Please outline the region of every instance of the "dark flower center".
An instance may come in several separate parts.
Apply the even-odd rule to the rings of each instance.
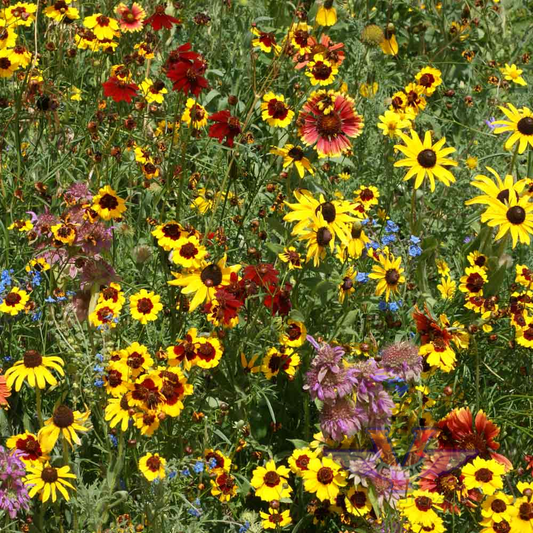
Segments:
[[[298,147],[292,147],[288,152],[288,156],[295,161],[301,161],[304,157],[304,153],[302,149]]]
[[[307,31],[303,30],[297,30],[294,34],[294,41],[301,47],[306,47],[308,43],[309,34]]]
[[[295,462],[295,463],[299,469],[303,470],[307,470],[310,459],[307,455],[301,455]]]
[[[326,485],[332,483],[334,478],[334,473],[332,469],[328,467],[322,467],[318,470],[317,475],[317,480],[322,484]]]
[[[194,122],[199,122],[204,118],[205,114],[204,110],[199,106],[195,104],[191,109],[190,112],[191,120],[196,121]]]
[[[319,246],[324,247],[328,245],[332,239],[333,235],[329,229],[325,227],[323,227],[318,230],[316,235],[317,243]]]
[[[333,111],[328,114],[320,116],[317,121],[317,129],[319,133],[322,137],[333,138],[337,136],[342,133],[342,121],[339,115]]]
[[[511,224],[518,225],[522,224],[526,218],[526,211],[520,206],[514,206],[507,211],[506,216],[508,220]]]
[[[159,470],[161,463],[160,458],[156,456],[151,456],[147,461],[147,467],[153,472],[155,472]]]
[[[99,26],[104,27],[108,26],[110,21],[108,17],[101,15],[96,19],[97,21]]]
[[[288,114],[288,109],[286,105],[282,102],[275,99],[273,99],[268,102],[268,110],[271,117],[275,119],[282,120],[286,118]]]
[[[108,376],[108,382],[109,386],[113,388],[118,386],[122,384],[122,375],[120,371],[113,369],[109,371]]]
[[[298,339],[301,335],[301,327],[296,324],[290,324],[287,330],[287,334],[290,340],[294,340]]]
[[[429,73],[425,73],[420,79],[418,83],[422,86],[428,88],[432,86],[435,81],[435,77],[431,74]]]
[[[121,399],[120,402],[120,408],[125,411],[127,411],[130,409],[130,405],[129,405],[127,396],[128,395],[124,394]]]
[[[23,358],[25,368],[33,368],[41,366],[43,359],[42,355],[38,351],[34,350],[29,350],[25,352]]]
[[[234,486],[235,486],[235,482],[233,478],[228,474],[224,472],[224,473],[219,476],[218,477],[216,481],[217,484],[221,491],[226,494],[231,492]]]
[[[390,285],[394,286],[398,284],[400,277],[400,273],[395,269],[390,269],[386,272],[385,276],[385,279],[388,285]]]
[[[331,224],[335,220],[336,216],[336,209],[333,203],[329,202],[324,202],[317,207],[316,212],[321,212],[325,221]]]
[[[181,230],[179,225],[177,224],[166,224],[162,229],[162,233],[167,237],[173,240],[177,240],[180,238],[181,234]]]
[[[511,527],[509,523],[505,520],[503,520],[497,523],[494,523],[493,528],[496,533],[508,533],[511,531]]]
[[[497,199],[503,203],[507,203],[509,202],[510,194],[510,189],[504,189],[497,195]],[[519,196],[516,192],[514,194],[516,199],[518,200]]]
[[[111,210],[115,209],[119,204],[115,196],[106,193],[102,197],[99,202],[99,203],[101,207],[106,209]]]
[[[359,195],[360,199],[364,202],[367,202],[373,199],[374,199],[374,194],[372,190],[367,188],[362,190]]]
[[[0,69],[5,70],[9,69],[11,66],[11,61],[7,58],[3,57],[5,58],[0,58]]]
[[[272,373],[276,373],[280,371],[279,370],[281,365],[281,357],[278,355],[273,355],[270,360],[268,364],[268,366],[272,372]]]
[[[187,259],[190,259],[196,256],[198,252],[198,250],[194,244],[192,243],[188,243],[186,244],[180,248],[180,253],[179,251],[180,256],[181,256]]]
[[[496,513],[502,513],[506,511],[507,507],[506,503],[503,500],[499,499],[495,499],[491,504],[491,510],[495,512]]]
[[[485,256],[482,255],[477,258],[474,260],[475,265],[481,267],[485,265],[487,259],[486,256]]]
[[[424,168],[433,168],[437,161],[437,157],[435,151],[429,149],[425,149],[418,154],[417,160],[420,165]]]
[[[140,313],[145,314],[149,314],[153,308],[154,306],[152,302],[149,298],[141,298],[137,303],[137,309]]]
[[[140,354],[138,352],[134,352],[128,356],[127,360],[127,364],[130,368],[137,369],[141,367],[143,365],[144,361],[144,357]]]
[[[59,476],[58,475],[57,469],[52,467],[47,467],[42,470],[41,477],[41,479],[46,483],[53,483],[57,481]]]
[[[343,280],[342,286],[341,286],[344,291],[347,291],[353,288],[353,281],[351,278],[347,277],[346,276]]]
[[[116,289],[112,287],[107,287],[100,292],[105,300],[111,300],[115,303],[118,299],[119,291]]]
[[[359,508],[363,508],[366,504],[366,496],[365,492],[361,491],[357,491],[350,497],[350,501],[354,507]]]
[[[59,405],[56,409],[53,414],[53,421],[54,425],[62,429],[69,427],[74,423],[74,415],[71,409],[64,405]]]
[[[523,117],[517,124],[517,128],[520,133],[527,136],[532,135],[533,135],[533,118],[531,117]]]
[[[332,72],[332,67],[327,65],[324,62],[320,61],[314,65],[312,72],[314,77],[319,80],[327,80],[330,76]]]
[[[357,239],[360,238],[362,231],[363,227],[362,226],[359,222],[355,222],[352,226],[351,233],[351,235],[353,239]]]
[[[417,497],[415,500],[415,504],[417,508],[421,511],[426,512],[430,510],[431,510],[433,504],[432,499],[426,496],[420,496],[422,497]]]
[[[216,355],[216,351],[214,347],[209,343],[203,343],[198,349],[198,356],[202,359],[206,361],[209,361],[213,359]]]
[[[22,298],[19,294],[14,292],[11,292],[6,296],[5,301],[6,305],[11,306],[15,306],[20,302]]]
[[[219,266],[213,263],[205,267],[202,271],[200,277],[203,283],[208,287],[214,287],[218,286],[222,282],[223,276],[222,272]]]
[[[474,273],[474,274],[469,275],[467,279],[466,287],[469,291],[470,292],[478,292],[482,289],[484,284],[484,280],[482,276],[478,273]]]
[[[519,510],[519,515],[522,520],[529,520],[533,519],[533,504],[525,502],[520,505]]]
[[[135,21],[135,17],[133,13],[130,11],[124,15],[123,18],[125,21],[130,23]]]
[[[404,103],[403,99],[401,97],[397,96],[393,98],[391,103],[394,109],[400,109],[403,107]]]
[[[489,469],[485,468],[481,468],[480,470],[476,471],[475,475],[475,479],[483,483],[487,483],[491,481],[493,478],[493,474]]]
[[[269,471],[265,474],[264,479],[264,483],[269,487],[275,487],[279,485],[281,481],[281,479],[277,472],[273,471]]]

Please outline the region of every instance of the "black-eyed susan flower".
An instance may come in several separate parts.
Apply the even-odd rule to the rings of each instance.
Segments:
[[[509,151],[518,141],[518,153],[523,154],[528,145],[533,148],[533,113],[529,108],[525,107],[518,109],[513,105],[509,103],[507,108],[500,105],[500,110],[505,114],[508,120],[501,120],[492,122],[492,126],[495,126],[494,131],[497,134],[510,132],[512,133],[505,143],[504,148]]]
[[[281,47],[277,44],[275,36],[273,32],[265,32],[254,26],[251,30],[252,34],[256,36],[256,38],[252,40],[252,46],[260,48],[264,53],[270,53],[273,49],[277,55],[281,52]]]
[[[403,180],[406,181],[416,176],[414,188],[417,189],[421,186],[426,177],[430,180],[430,191],[435,191],[435,178],[442,182],[447,186],[456,181],[455,178],[447,167],[453,166],[457,166],[457,162],[446,157],[451,153],[455,152],[455,148],[451,147],[443,148],[446,141],[444,137],[433,145],[430,131],[426,132],[423,143],[417,133],[411,129],[411,138],[401,132],[399,135],[405,145],[395,145],[395,147],[408,157],[393,164],[396,167],[410,167]]]
[[[275,461],[269,460],[264,467],[260,466],[255,469],[252,474],[251,484],[255,491],[255,495],[264,501],[269,502],[273,500],[279,500],[290,496],[293,490],[288,483],[288,479],[290,472],[288,468],[282,465],[276,467]]]
[[[338,287],[338,291],[339,301],[342,304],[345,300],[346,296],[355,292],[355,288],[357,272],[354,267],[349,267],[347,271],[344,274],[341,282]]]
[[[197,337],[195,345],[196,354],[195,365],[201,368],[207,369],[217,367],[223,354],[223,347],[220,341],[217,337],[212,336],[210,337]]]
[[[139,463],[139,469],[147,480],[151,482],[157,479],[164,479],[166,474],[165,473],[166,459],[157,454],[148,453],[140,458]]]
[[[522,76],[523,70],[518,68],[515,64],[508,65],[510,64],[505,63],[505,65],[502,69],[501,67],[500,70],[504,76],[504,79],[512,82],[518,85],[527,86],[527,82],[525,80]]]
[[[208,113],[204,107],[196,102],[193,98],[188,98],[186,102],[185,108],[181,118],[181,121],[192,127],[192,128],[197,130],[201,128],[206,126],[208,122]]]
[[[152,231],[152,235],[157,239],[158,245],[162,247],[166,252],[176,248],[178,242],[181,238],[185,231],[179,223],[174,221],[170,221],[156,227],[156,229]]]
[[[503,489],[503,481],[502,477],[506,470],[504,465],[492,459],[488,460],[477,457],[472,462],[464,466],[461,471],[463,477],[463,481],[467,490],[480,489],[486,495],[492,495],[498,490]]]
[[[337,21],[337,13],[333,0],[325,0],[323,4],[319,5],[315,19],[316,23],[320,26],[329,27],[335,25]]]
[[[94,33],[97,39],[102,40],[107,39],[111,40],[116,36],[119,29],[119,25],[117,20],[106,16],[100,13],[97,13],[84,18],[83,25]]]
[[[298,269],[302,269],[302,260],[301,256],[294,247],[291,246],[284,248],[283,252],[279,253],[278,256],[279,259],[288,265],[289,270]]]
[[[335,241],[334,234],[322,214],[319,212],[313,216],[313,217],[304,230],[298,236],[299,240],[305,241],[307,247],[306,262],[313,260],[313,264],[316,268],[320,265],[320,261],[325,259],[328,247],[333,254],[335,248]]]
[[[304,480],[304,487],[306,491],[312,494],[316,494],[316,497],[321,501],[335,502],[341,488],[347,485],[346,476],[346,472],[330,457],[323,457],[322,459],[316,458],[311,459],[306,470],[301,473]]]
[[[57,0],[51,5],[43,9],[43,11],[46,16],[57,22],[62,22],[66,19],[69,21],[73,21],[79,18],[79,12],[77,8],[71,7],[72,0]]]
[[[401,115],[394,111],[386,110],[384,114],[379,116],[380,123],[378,123],[378,128],[381,129],[384,136],[388,136],[392,138],[399,136],[399,132],[403,129],[410,129],[412,124],[410,120]]]
[[[48,459],[47,454],[47,450],[44,450],[41,445],[37,436],[32,433],[25,431],[24,433],[15,435],[8,438],[6,442],[7,447],[14,450],[17,450],[18,456],[26,465],[31,465]]]
[[[531,497],[524,496],[516,499],[511,509],[512,516],[510,521],[511,527],[510,531],[513,533],[531,533],[533,530],[533,502],[531,501]]]
[[[109,424],[110,428],[114,428],[120,424],[120,428],[123,433],[128,430],[130,419],[132,419],[132,406],[129,404],[127,394],[123,394],[120,398],[109,398],[105,411],[105,419]]]
[[[440,519],[436,512],[444,501],[444,497],[437,492],[433,492],[417,489],[410,496],[402,499],[398,502],[397,507],[402,515],[408,520],[411,525],[431,526]]]
[[[92,209],[104,220],[108,220],[121,218],[126,209],[125,201],[117,195],[117,194],[108,184],[97,192],[99,193],[93,198]]]
[[[306,342],[307,330],[304,323],[291,319],[289,319],[286,326],[284,330],[280,335],[279,339],[281,344],[292,347],[297,347],[301,346]]]
[[[424,67],[414,76],[419,86],[423,87],[424,94],[427,96],[431,96],[435,91],[438,86],[442,84],[441,71],[432,67]]]
[[[153,291],[147,291],[142,288],[139,292],[131,296],[129,302],[131,316],[136,320],[138,320],[141,324],[146,325],[149,321],[153,321],[157,320],[158,314],[163,309],[163,305],[160,302],[160,296],[155,294]]]
[[[113,304],[108,301],[104,301],[96,305],[92,313],[89,314],[88,320],[91,325],[96,328],[101,328],[105,327],[112,328],[116,327],[117,320],[120,313],[120,309],[118,305]]]
[[[308,158],[305,157],[305,153],[301,147],[290,144],[286,144],[281,148],[273,147],[269,153],[283,157],[283,168],[287,168],[294,165],[300,177],[303,178],[306,171],[313,175],[314,175],[314,169]]]
[[[285,102],[285,97],[282,95],[277,95],[273,92],[269,92],[264,95],[261,105],[262,117],[271,127],[285,128],[290,124],[295,114]]]
[[[296,354],[292,348],[283,345],[280,349],[272,348],[268,351],[263,360],[262,367],[262,371],[267,379],[271,379],[277,376],[280,372],[284,372],[290,376],[294,376],[297,368],[300,363],[300,357]]]
[[[170,257],[173,263],[187,269],[196,269],[200,268],[208,253],[207,249],[201,244],[198,236],[189,234],[184,236],[176,242],[175,246],[171,253]]]
[[[367,243],[371,241],[364,231],[362,222],[357,220],[352,224],[348,242],[346,246],[341,247],[341,260],[344,262],[346,253],[353,258],[360,258]]]
[[[261,524],[265,530],[272,529],[278,530],[292,523],[292,519],[290,515],[290,511],[289,509],[282,511],[269,507],[268,514],[260,510],[260,515],[263,520],[262,520]]]
[[[182,295],[195,294],[189,306],[189,312],[193,312],[200,304],[213,299],[218,288],[223,285],[229,285],[231,274],[240,271],[241,265],[226,266],[227,255],[225,255],[216,263],[202,263],[202,268],[186,274],[180,274],[172,273],[177,278],[168,282],[168,284],[182,287]]]
[[[317,453],[309,448],[302,448],[298,449],[295,449],[287,461],[292,472],[298,476],[302,476],[303,472],[307,470],[309,465],[310,461],[318,457]]]
[[[215,478],[211,480],[211,495],[215,496],[222,502],[228,502],[231,498],[235,496],[237,492],[237,486],[235,478],[228,472],[223,471],[218,473]]]
[[[62,376],[64,376],[64,372],[63,368],[64,362],[60,357],[52,356],[44,356],[35,350],[27,350],[24,354],[23,359],[17,362],[6,371],[6,380],[8,385],[18,391],[20,390],[24,381],[34,388],[44,389],[48,383],[54,387],[58,383],[56,379],[49,369],[53,369]]]
[[[67,489],[75,490],[74,486],[67,479],[76,479],[76,477],[70,470],[68,465],[58,468],[51,466],[49,462],[44,463],[40,462],[27,467],[27,474],[24,481],[29,490],[29,496],[33,499],[38,493],[40,501],[46,502],[51,498],[52,502],[56,502],[58,491],[68,502],[70,498]]]
[[[405,282],[404,270],[401,266],[401,257],[395,258],[394,255],[385,249],[382,253],[377,254],[376,258],[377,264],[372,267],[372,271],[369,275],[369,278],[379,280],[375,292],[376,296],[380,296],[385,293],[385,298],[388,303],[391,294],[396,295],[399,289],[399,285]]]
[[[90,428],[84,425],[87,421],[90,415],[90,411],[86,411],[82,413],[78,411],[72,411],[67,405],[59,405],[54,409],[53,416],[45,421],[45,426],[38,432],[38,437],[45,449],[52,450],[61,435],[72,447],[74,442],[79,445],[82,442],[76,432],[87,432]]]
[[[353,514],[355,516],[366,516],[373,508],[368,496],[368,489],[361,486],[356,487],[351,487],[345,497],[344,502],[349,513]]]
[[[322,54],[316,54],[313,59],[313,60],[308,63],[306,73],[305,73],[310,79],[310,81],[313,86],[317,85],[326,86],[333,83],[338,72],[338,68],[328,60],[324,58]]]
[[[155,82],[146,77],[140,85],[140,89],[145,99],[149,103],[153,103],[162,104],[164,101],[164,95],[168,93],[168,91],[165,87],[164,83],[160,80],[156,80]]]
[[[17,287],[12,287],[8,293],[4,297],[0,302],[0,313],[8,314],[12,316],[18,315],[25,307],[29,300],[29,296],[26,291]]]
[[[445,300],[449,300],[453,299],[453,297],[456,291],[456,283],[450,276],[446,276],[441,278],[440,282],[437,286],[442,299]]]
[[[10,54],[12,53],[11,49],[16,45],[18,35],[15,31],[13,26],[6,25],[2,25],[0,28],[0,50],[4,51],[4,50]]]

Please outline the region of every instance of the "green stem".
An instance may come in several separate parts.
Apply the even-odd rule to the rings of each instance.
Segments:
[[[36,406],[37,416],[39,423],[40,428],[42,428],[44,424],[43,425],[42,410],[42,402],[41,391],[38,386],[35,390],[36,390]]]

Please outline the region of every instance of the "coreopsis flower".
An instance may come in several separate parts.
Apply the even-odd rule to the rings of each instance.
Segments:
[[[146,77],[140,85],[140,89],[143,95],[148,103],[155,103],[162,104],[164,101],[164,95],[168,93],[167,89],[165,87],[163,82],[159,80],[155,82]]]
[[[320,54],[327,60],[336,67],[339,67],[343,62],[345,58],[345,54],[342,48],[344,48],[344,43],[336,43],[325,33],[320,36],[320,40],[318,40],[313,36],[308,37],[307,42],[310,52],[303,54],[295,54],[292,61],[296,63],[295,69],[300,69],[307,66],[309,62],[313,59],[315,55]]]
[[[232,475],[225,471],[218,473],[215,478],[210,481],[211,485],[211,494],[216,497],[222,502],[228,502],[232,497],[236,495],[237,491],[237,485],[235,479]]]
[[[77,8],[71,7],[72,0],[57,0],[51,5],[43,9],[43,11],[46,16],[58,22],[64,22],[65,20],[72,21],[79,19],[79,12]]]
[[[505,80],[511,81],[516,84],[523,86],[527,86],[527,82],[525,80],[522,76],[523,70],[518,68],[515,64],[508,65],[510,64],[505,63],[505,67],[500,69],[500,70],[504,76]]]
[[[139,88],[135,83],[130,83],[116,76],[111,76],[106,82],[102,83],[104,90],[104,97],[112,97],[115,102],[126,101],[127,103],[131,103],[132,99],[137,96]]]
[[[379,191],[375,186],[361,185],[354,193],[354,201],[362,204],[366,212],[368,210],[374,206],[378,205],[380,195]]]
[[[320,26],[324,26],[327,27],[335,25],[337,21],[337,13],[336,9],[333,4],[333,0],[325,0],[324,3],[319,6],[315,19],[316,23]]]
[[[271,32],[264,32],[255,26],[251,28],[251,33],[257,37],[252,40],[252,46],[260,48],[264,53],[270,53],[273,49],[277,55],[281,52],[281,47],[277,44],[275,35]]]
[[[287,325],[283,333],[281,333],[279,339],[280,343],[286,346],[295,347],[301,346],[305,343],[307,334],[307,330],[303,322],[301,322],[291,319],[287,320]]]
[[[308,158],[305,157],[305,153],[301,147],[290,144],[286,144],[281,148],[277,147],[273,147],[269,153],[283,157],[283,168],[287,168],[294,165],[301,179],[304,177],[306,171],[313,175],[314,175],[314,170]]]
[[[533,289],[533,271],[525,265],[518,264],[515,268],[516,274],[515,278],[515,282],[523,286],[528,289]]]
[[[112,328],[116,327],[116,323],[120,312],[119,306],[106,301],[107,302],[98,303],[88,318],[90,324],[96,328],[107,327]]]
[[[293,490],[288,483],[288,477],[291,471],[286,467],[281,465],[277,468],[274,460],[269,460],[264,467],[260,466],[255,469],[252,474],[251,484],[255,491],[255,495],[264,501],[269,502],[273,500],[278,500],[289,497]]]
[[[229,285],[231,274],[239,271],[242,265],[226,266],[227,258],[225,254],[217,263],[202,263],[202,269],[185,274],[172,274],[177,278],[168,282],[168,284],[182,287],[182,295],[195,294],[189,306],[189,312],[193,312],[199,305],[214,298],[216,291],[224,285]]]
[[[17,3],[6,8],[3,14],[3,18],[5,18],[5,26],[24,26],[29,27],[35,20],[35,14],[37,11],[37,4],[22,2],[17,2]]]
[[[290,516],[290,510],[281,511],[278,509],[274,509],[270,506],[267,513],[260,511],[260,517],[263,519],[261,523],[264,530],[273,529],[278,530],[292,523],[292,519]]]
[[[11,520],[15,520],[18,514],[24,511],[29,511],[29,502],[30,498],[24,483],[25,467],[18,452],[9,453],[0,445],[0,508]]]
[[[166,474],[165,473],[166,459],[162,457],[158,454],[147,453],[139,459],[139,469],[147,480],[151,482],[157,479],[164,479]]]
[[[169,68],[166,73],[167,77],[173,82],[173,90],[183,92],[186,96],[190,93],[197,97],[209,86],[208,82],[203,75],[206,69],[206,63],[202,60],[195,59],[194,61],[180,61]]]
[[[405,277],[403,274],[404,270],[401,266],[401,257],[396,258],[387,249],[374,256],[377,263],[372,267],[372,271],[369,275],[369,278],[379,280],[375,292],[376,296],[380,296],[385,292],[385,301],[389,301],[391,294],[396,295],[399,289],[399,284],[405,283]]]
[[[67,223],[60,223],[55,225],[50,228],[52,232],[54,240],[54,245],[59,247],[63,244],[68,245],[73,245],[77,238],[77,230],[75,224]]]
[[[423,87],[425,96],[431,96],[435,92],[436,88],[442,84],[441,72],[437,69],[430,67],[424,67],[414,76],[419,86]]]
[[[11,49],[15,47],[17,40],[18,35],[15,31],[13,26],[3,25],[0,28],[0,50],[5,50],[11,54],[12,50]]]
[[[187,235],[179,239],[176,243],[174,248],[171,253],[170,258],[173,263],[187,269],[197,269],[201,267],[202,263],[208,254],[207,250],[200,242],[198,236],[194,235]]]
[[[478,294],[482,291],[484,286],[488,281],[488,277],[485,269],[481,267],[477,266],[474,266],[465,268],[465,275],[460,278],[460,282],[459,291],[469,294]]]
[[[29,300],[29,296],[26,291],[17,287],[12,287],[3,298],[0,302],[0,313],[8,314],[12,316],[18,315],[25,307]]]
[[[63,368],[64,362],[60,357],[52,356],[42,356],[37,350],[27,350],[24,354],[23,359],[16,362],[13,366],[9,368],[5,374],[7,385],[13,388],[18,392],[21,388],[24,381],[34,388],[44,389],[48,383],[54,387],[58,382],[49,369],[53,369],[64,377],[64,372]]]
[[[307,70],[305,74],[310,78],[310,81],[313,86],[317,85],[326,86],[333,83],[338,72],[338,68],[320,54],[316,54],[312,60],[307,65]]]
[[[282,128],[286,128],[290,123],[294,117],[294,113],[285,102],[285,97],[282,95],[277,95],[272,92],[269,92],[264,95],[261,105],[262,117],[270,126]]]
[[[14,73],[20,66],[19,60],[16,56],[11,49],[0,49],[0,78],[7,78],[12,77]]]
[[[481,490],[483,494],[491,496],[498,490],[503,489],[503,482],[502,477],[505,473],[505,467],[500,463],[494,460],[486,460],[476,456],[472,463],[468,463],[462,468],[461,472],[464,478],[463,480],[467,490],[477,489]]]
[[[296,474],[297,476],[301,476],[303,472],[307,470],[310,461],[318,457],[318,453],[308,448],[301,449],[295,449],[287,461],[292,472]]]
[[[322,90],[312,94],[304,105],[298,117],[300,139],[307,145],[313,145],[320,157],[334,157],[340,155],[352,146],[349,139],[360,135],[364,126],[362,117],[356,113],[353,100],[347,96],[333,91],[326,92]]]
[[[182,364],[184,369],[188,371],[193,366],[196,364],[197,354],[196,352],[197,328],[190,328],[182,341],[177,339],[176,344],[167,348],[167,352],[168,364],[171,366],[176,366]]]
[[[312,43],[310,41],[312,26],[311,26],[304,22],[298,22],[292,24],[287,35],[287,39],[301,57],[311,52]]]
[[[115,12],[118,18],[118,21],[121,31],[126,32],[137,32],[143,29],[143,22],[146,17],[146,13],[142,7],[137,3],[135,2],[129,7],[122,3],[115,7]]]
[[[455,368],[456,362],[456,355],[453,349],[441,339],[438,338],[421,346],[418,354],[425,358],[425,359],[430,366],[438,368],[444,372],[450,372]]]
[[[446,157],[456,150],[451,147],[443,148],[446,141],[444,137],[433,145],[430,131],[426,132],[422,143],[417,133],[411,129],[411,138],[400,132],[399,136],[406,145],[395,145],[395,148],[401,151],[408,158],[395,162],[394,167],[410,167],[403,180],[406,181],[416,176],[414,188],[417,189],[421,186],[426,177],[430,180],[430,191],[435,191],[435,178],[442,182],[447,186],[456,181],[455,178],[447,167],[453,166],[457,166],[457,162]]]
[[[100,292],[97,304],[108,302],[122,309],[122,307],[125,301],[125,297],[123,293],[120,285],[112,282],[108,286],[104,286],[100,291]]]
[[[281,349],[271,348],[264,357],[262,366],[262,370],[266,378],[270,380],[281,372],[285,372],[288,376],[294,376],[297,368],[300,363],[300,357],[296,354],[292,348],[283,346]]]
[[[344,501],[347,511],[355,516],[365,516],[371,512],[372,506],[368,496],[368,491],[367,487],[358,486],[354,487],[351,487],[345,497]]]
[[[139,321],[141,324],[145,325],[150,321],[157,320],[158,314],[163,309],[163,305],[160,302],[160,296],[155,294],[153,291],[147,291],[142,288],[139,292],[131,296],[129,301],[131,314],[134,319]]]
[[[512,516],[511,511],[512,511],[511,507],[513,503],[513,497],[502,492],[498,491],[484,499],[484,500],[481,506],[481,513],[484,521],[489,520],[496,523],[502,520],[510,521]]]
[[[125,201],[117,195],[117,194],[108,184],[98,191],[97,195],[93,197],[93,202],[91,207],[102,219],[107,221],[113,219],[122,218],[122,214],[126,211]]]
[[[437,285],[437,289],[438,289],[443,300],[449,300],[453,299],[453,297],[456,291],[456,283],[450,276],[446,276],[441,278],[441,282]]]
[[[58,491],[68,502],[70,498],[67,488],[75,490],[74,486],[67,480],[72,479],[76,479],[76,477],[70,470],[68,465],[58,468],[52,467],[49,462],[43,463],[41,462],[27,467],[27,474],[24,481],[29,490],[29,496],[32,498],[38,494],[40,501],[45,502],[51,498],[52,502],[56,502]]]
[[[231,113],[227,110],[222,110],[209,116],[209,120],[215,123],[209,127],[208,135],[212,138],[217,138],[220,144],[224,143],[226,145],[230,147],[234,147],[234,138],[242,132],[241,124],[238,118],[231,115]]]
[[[99,40],[112,39],[115,37],[119,29],[119,25],[117,20],[106,16],[100,13],[97,13],[84,18],[83,24],[86,28],[90,29]]]
[[[134,414],[133,418],[135,425],[140,431],[142,435],[148,436],[152,436],[159,427],[161,422],[157,411],[144,411],[142,412],[138,412]]]
[[[46,450],[52,450],[61,435],[72,447],[74,442],[79,445],[82,442],[76,432],[87,432],[91,428],[84,426],[90,415],[90,410],[83,413],[76,411],[72,411],[67,405],[60,405],[55,408],[52,417],[45,421],[45,426],[39,431],[38,436],[39,441]]]
[[[302,260],[301,256],[293,246],[284,248],[284,251],[278,254],[278,258],[289,266],[289,270],[298,269],[302,269]]]
[[[397,507],[402,515],[413,525],[430,526],[437,521],[439,517],[436,512],[444,501],[444,497],[437,493],[419,489],[414,491],[409,497],[402,499],[398,502]]]
[[[248,360],[243,352],[241,352],[240,359],[241,365],[245,374],[254,373],[259,373],[261,370],[261,366],[254,366],[256,362],[259,357],[259,353],[253,356]]]
[[[495,126],[494,133],[498,134],[502,133],[513,132],[504,144],[505,150],[510,150],[516,142],[519,142],[518,149],[519,154],[524,153],[528,145],[533,148],[533,113],[529,108],[525,107],[518,109],[509,103],[507,108],[500,105],[500,110],[505,114],[507,120],[492,121],[492,126]]]
[[[181,118],[181,121],[192,127],[192,128],[197,130],[201,128],[206,126],[208,121],[208,114],[205,108],[201,105],[196,102],[193,98],[188,98],[186,102],[185,108]]]
[[[176,248],[178,243],[183,236],[187,235],[183,227],[177,222],[173,221],[169,221],[156,227],[156,229],[152,231],[152,235],[157,239],[159,245],[166,251],[170,251]]]
[[[135,379],[142,373],[146,372],[154,365],[154,361],[148,352],[148,349],[145,345],[135,342],[126,348],[118,352],[119,359],[113,363],[116,365],[123,367],[129,378]]]
[[[378,128],[381,129],[384,136],[394,137],[398,137],[401,130],[404,129],[411,129],[411,121],[403,117],[394,111],[386,110],[384,114],[379,116],[380,123],[378,123]]]
[[[195,345],[196,355],[197,356],[194,362],[196,366],[206,369],[217,367],[223,355],[223,347],[220,341],[217,337],[211,336],[213,337],[197,337]]]
[[[37,436],[27,431],[26,432],[9,437],[6,442],[7,447],[16,451],[16,455],[26,464],[30,465],[36,462],[41,462],[47,458],[47,450],[43,450]]]
[[[329,457],[323,457],[322,459],[316,458],[311,459],[306,470],[302,472],[302,477],[304,481],[304,487],[306,491],[312,494],[316,494],[316,497],[321,501],[327,500],[331,503],[334,503],[340,491],[340,488],[347,485],[346,477],[346,473],[339,464]]]
[[[524,496],[525,497],[518,498],[511,509],[512,516],[510,522],[510,532],[523,533],[530,533],[533,529],[533,502],[531,502],[531,498]]]
[[[154,31],[159,31],[163,28],[170,30],[173,25],[180,25],[182,21],[166,13],[166,4],[160,4],[155,7],[154,13],[144,21],[144,25],[150,25]]]
[[[413,114],[415,116],[426,107],[427,103],[424,96],[425,92],[425,88],[415,83],[411,83],[405,87],[404,92],[406,96],[407,101],[406,106],[406,112]]]
[[[204,451],[204,459],[207,464],[211,464],[213,465],[210,471],[216,473],[220,472],[225,471],[229,473],[231,469],[232,462],[230,458],[220,451],[209,448]]]

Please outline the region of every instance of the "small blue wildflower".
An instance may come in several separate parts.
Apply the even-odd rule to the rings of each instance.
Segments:
[[[369,275],[368,273],[360,272],[356,275],[356,281],[360,283],[367,283],[369,279]]]
[[[210,469],[214,469],[217,465],[217,461],[214,457],[210,459],[208,464]]]
[[[388,307],[391,312],[396,312],[399,310],[400,306],[397,302],[390,302]]]
[[[194,472],[198,474],[204,471],[204,465],[203,461],[198,461],[194,464],[193,468]]]
[[[62,302],[67,300],[66,296],[58,296],[57,299],[58,302]]]
[[[192,516],[197,517],[201,516],[202,512],[201,507],[200,509],[201,504],[200,500],[198,499],[199,498],[195,499],[193,503],[197,508],[189,508],[188,511]]]
[[[392,234],[388,234],[383,237],[382,242],[383,246],[387,246],[396,241],[396,235]]]
[[[109,437],[111,442],[114,447],[117,447],[118,443],[118,439],[114,435],[110,434]]]
[[[104,381],[100,378],[99,378],[94,381],[94,385],[99,388],[103,387],[104,383]]]
[[[378,304],[378,307],[380,311],[385,312],[388,308],[387,302],[383,300],[380,300]]]
[[[422,249],[417,245],[410,245],[408,251],[409,255],[412,257],[417,257],[421,255],[422,251]]]
[[[365,245],[367,249],[379,249],[379,243],[374,241],[370,241]]]
[[[46,304],[47,303],[55,303],[56,301],[53,297],[49,296],[45,299]]]
[[[96,354],[96,359],[101,362],[105,361],[104,360],[104,358],[103,354],[99,353]]]
[[[399,231],[399,227],[396,223],[391,220],[387,220],[385,230],[388,233],[395,233]]]
[[[410,242],[413,244],[418,244],[422,241],[421,240],[419,237],[412,235],[410,237]]]
[[[170,471],[168,475],[168,479],[170,480],[174,479],[177,475],[177,472],[173,470],[171,471]]]
[[[100,373],[103,372],[104,368],[102,365],[96,364],[93,368],[94,372]]]
[[[249,530],[250,526],[251,525],[249,521],[247,521],[239,528],[239,532],[237,533],[245,533]]]
[[[181,472],[181,473],[183,476],[187,476],[187,477],[191,475],[190,471],[188,467],[185,467]]]
[[[75,295],[76,293],[73,291],[67,291],[66,294],[67,296],[71,297]]]
[[[40,320],[42,317],[42,310],[41,312],[40,310],[34,313],[33,313],[32,317],[32,321],[36,322]]]

